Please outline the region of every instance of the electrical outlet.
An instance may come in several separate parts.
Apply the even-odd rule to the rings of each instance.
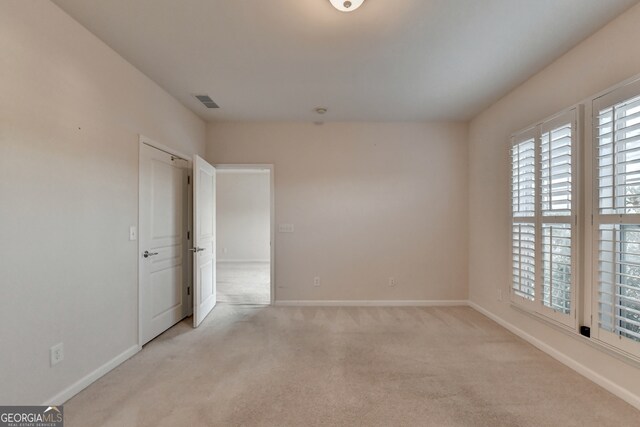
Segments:
[[[53,366],[59,363],[63,360],[64,356],[64,352],[63,343],[60,343],[55,345],[50,348],[50,362],[51,366]]]
[[[318,286],[320,286],[320,277],[316,276],[317,277],[314,277],[313,285],[317,287]]]
[[[394,277],[389,277],[389,281],[388,283],[390,287],[394,287],[396,286],[396,282]]]

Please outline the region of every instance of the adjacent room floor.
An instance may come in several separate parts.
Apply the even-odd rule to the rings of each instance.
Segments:
[[[465,307],[437,308],[355,308],[273,307],[220,303],[199,329],[191,329],[191,319],[187,319],[148,344],[142,351],[65,404],[66,425],[143,426],[171,425],[258,426],[387,426],[391,425],[418,426],[637,426],[640,413],[629,405],[530,345],[472,309]]]
[[[222,303],[239,304],[270,304],[270,264],[267,262],[250,262],[246,263],[230,262],[217,262],[217,285],[218,301]]]

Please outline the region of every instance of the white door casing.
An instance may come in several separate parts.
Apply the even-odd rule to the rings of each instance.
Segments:
[[[188,206],[187,191],[188,162],[145,144],[141,144],[140,153],[140,221],[139,227],[140,251],[140,344],[143,345],[181,320],[188,314],[187,284],[189,267],[185,256],[187,241],[186,237]]]
[[[198,326],[211,311],[216,303],[216,218],[215,199],[216,181],[215,168],[195,154],[193,164],[193,200],[194,206],[193,210],[194,216],[193,225],[194,229],[193,238],[194,245],[192,249],[194,258],[194,296],[193,309],[194,327]]]

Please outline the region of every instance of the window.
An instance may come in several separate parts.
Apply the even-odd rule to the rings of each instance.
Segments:
[[[512,136],[510,148],[511,174],[511,300],[513,304],[565,328],[570,333],[578,334],[578,318],[582,320],[582,325],[589,326],[591,339],[608,350],[640,361],[640,75],[603,93],[589,98],[579,105]],[[590,166],[579,165],[578,130],[592,134],[585,153]],[[584,188],[585,210],[578,214],[578,188]],[[578,269],[578,254],[584,249],[584,263]],[[586,291],[579,299],[576,294],[582,290]],[[579,219],[584,226],[577,227]]]
[[[571,315],[572,281],[573,274],[572,269],[572,222],[575,217],[572,203],[573,165],[573,149],[575,117],[575,109],[571,112],[541,126],[541,167],[540,187],[541,191],[542,273],[542,304],[556,312]]]
[[[640,81],[611,91],[593,101],[593,125],[595,160],[594,187],[594,261],[593,311],[595,324],[594,338],[634,354],[640,354]]]
[[[513,271],[512,300],[517,304],[570,327],[575,327],[574,288],[576,265],[574,229],[576,208],[575,191],[575,156],[577,116],[576,109],[572,109],[516,135],[512,139],[511,157],[512,175],[512,267]]]

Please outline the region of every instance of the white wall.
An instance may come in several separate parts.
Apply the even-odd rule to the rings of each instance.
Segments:
[[[270,258],[270,178],[269,171],[251,171],[218,169],[216,185],[217,233],[217,241],[218,261],[268,262]]]
[[[142,133],[186,153],[204,153],[205,124],[49,1],[0,1],[0,171],[0,404],[40,404],[137,344],[137,242],[128,241],[129,226],[138,223],[138,134]],[[65,360],[54,368],[49,367],[49,347],[64,341]]]
[[[276,224],[294,224],[295,233],[276,233],[275,244],[276,299],[280,301],[293,300],[458,300],[467,298],[467,128],[464,124],[376,123],[327,123],[323,125],[308,123],[211,123],[208,127],[207,158],[212,163],[274,163]],[[388,287],[388,277],[396,277],[397,287]],[[321,286],[313,287],[314,276],[321,277]]]
[[[469,210],[470,252],[469,283],[471,300],[537,339],[573,359],[604,379],[636,396],[640,396],[640,370],[622,362],[576,339],[567,336],[511,308],[507,301],[497,302],[497,290],[501,288],[506,295],[510,283],[509,172],[508,143],[511,133],[561,110],[640,72],[640,4],[622,15],[475,118],[470,125],[469,135],[470,153],[470,197]]]

